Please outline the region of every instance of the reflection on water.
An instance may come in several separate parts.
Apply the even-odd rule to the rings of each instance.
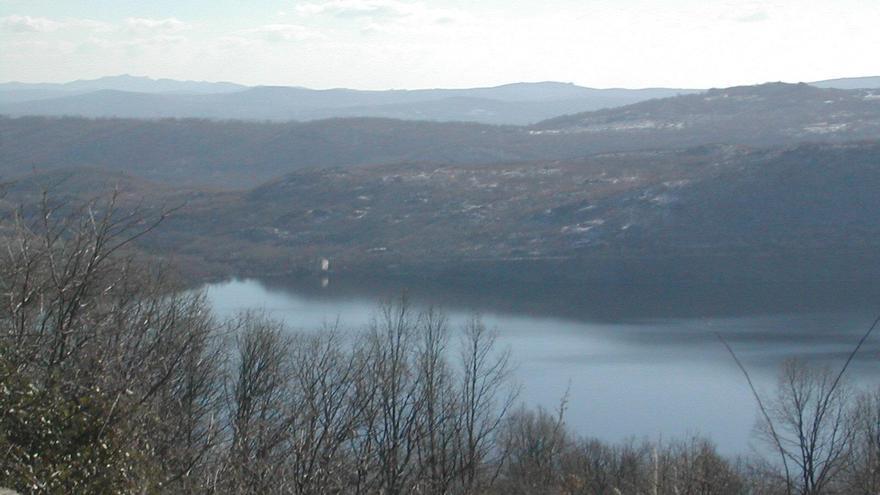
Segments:
[[[227,315],[245,309],[262,308],[294,329],[312,332],[337,319],[347,328],[358,329],[369,323],[379,300],[406,291],[417,305],[433,304],[441,306],[456,326],[478,311],[485,322],[499,332],[500,344],[510,349],[517,364],[516,376],[523,389],[522,399],[528,404],[554,408],[569,389],[568,423],[582,434],[616,442],[631,437],[669,438],[694,433],[709,435],[728,455],[748,452],[756,410],[747,385],[716,335],[723,335],[749,367],[760,390],[771,392],[779,363],[790,356],[838,366],[876,315],[851,303],[844,306],[813,304],[810,313],[788,303],[789,291],[774,299],[766,294],[759,307],[748,306],[755,297],[725,301],[728,306],[753,310],[711,312],[720,306],[705,294],[688,300],[679,293],[663,302],[665,290],[627,296],[630,300],[612,302],[607,294],[597,301],[572,304],[573,296],[561,297],[562,289],[530,292],[527,299],[517,299],[509,287],[481,298],[478,286],[446,290],[426,284],[359,285],[317,280],[264,283],[252,280],[228,282],[207,286],[208,298],[220,314]],[[874,384],[880,364],[880,346],[872,338],[854,364],[851,377],[863,385]],[[612,311],[596,311],[602,301],[614,306]],[[813,293],[812,298],[830,302]],[[706,301],[711,307],[698,307]]]

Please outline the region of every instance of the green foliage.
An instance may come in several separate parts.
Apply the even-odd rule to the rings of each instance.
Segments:
[[[48,384],[39,384],[14,371],[10,362],[2,362],[2,382],[0,392],[0,486],[7,486],[25,493],[67,494],[72,493],[123,493],[131,491],[138,466],[138,457],[126,449],[118,431],[108,425],[114,411],[114,401],[104,395],[97,387],[79,390],[66,390],[54,379]]]

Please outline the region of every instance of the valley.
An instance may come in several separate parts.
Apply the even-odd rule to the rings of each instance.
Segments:
[[[657,265],[686,266],[688,259],[750,276],[784,276],[786,264],[755,260],[832,258],[843,251],[873,267],[878,242],[880,201],[874,193],[880,185],[880,101],[868,90],[817,89],[812,86],[769,84],[654,100],[620,108],[557,118],[528,127],[365,119],[342,119],[292,124],[163,120],[156,121],[29,117],[0,118],[0,168],[11,181],[6,202],[27,201],[49,185],[64,197],[83,199],[117,186],[129,201],[155,208],[177,208],[143,247],[156,253],[172,252],[197,277],[307,273],[315,270],[318,258],[332,259],[335,271],[391,273],[482,270],[521,271],[497,266],[578,266],[573,278],[619,273],[621,263],[640,266]],[[827,275],[845,277],[874,272],[834,266]],[[25,169],[37,174],[16,182]]]

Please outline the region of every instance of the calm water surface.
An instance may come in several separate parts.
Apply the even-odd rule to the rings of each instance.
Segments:
[[[791,356],[837,366],[872,321],[873,312],[852,307],[809,312],[781,304],[785,311],[772,312],[773,304],[763,305],[758,314],[654,317],[633,310],[634,318],[619,312],[613,317],[595,318],[554,310],[552,305],[522,304],[530,310],[517,310],[517,303],[497,304],[495,300],[437,292],[422,294],[411,292],[416,305],[440,304],[456,328],[476,312],[499,334],[499,345],[510,349],[516,365],[515,376],[522,389],[521,401],[553,410],[569,389],[567,423],[580,433],[613,442],[633,438],[666,439],[696,433],[710,437],[724,454],[747,454],[756,444],[751,433],[756,419],[756,407],[743,377],[715,334],[723,335],[748,366],[760,390],[771,392],[780,363]],[[400,288],[331,290],[316,281],[294,284],[264,283],[254,280],[238,280],[206,286],[209,301],[222,316],[248,309],[261,309],[284,321],[292,330],[317,331],[325,324],[339,320],[347,329],[358,330],[368,324],[380,300]],[[880,383],[880,347],[871,339],[852,368],[851,379],[864,387]]]

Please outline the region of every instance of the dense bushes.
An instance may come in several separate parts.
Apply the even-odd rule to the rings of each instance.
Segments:
[[[112,405],[108,397],[98,389],[76,390],[66,389],[59,379],[49,383],[35,384],[9,369],[9,362],[3,362],[4,369],[0,376],[3,384],[0,389],[0,444],[3,448],[2,471],[0,475],[3,485],[15,487],[25,493],[106,493],[128,491],[134,488],[131,477],[141,466],[137,453],[129,449],[124,439],[120,438],[121,428],[105,428]]]

